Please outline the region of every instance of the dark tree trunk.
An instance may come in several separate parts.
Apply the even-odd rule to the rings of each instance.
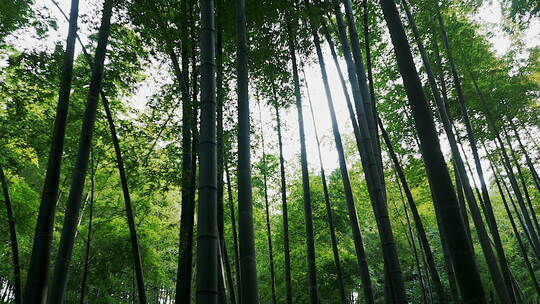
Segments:
[[[320,172],[322,183],[326,210],[329,228],[330,230],[331,243],[338,282],[338,285],[342,304],[347,304],[345,289],[343,281],[343,278],[336,235],[332,209],[329,194],[327,181],[323,163],[322,158],[322,154],[320,148],[320,142],[316,125],[313,108],[306,79],[304,74],[306,90],[310,108],[313,126],[314,129],[320,166]]]
[[[461,216],[457,199],[448,170],[440,146],[432,115],[417,72],[415,66],[409,44],[395,4],[394,0],[379,0],[389,29],[396,57],[407,95],[413,114],[421,146],[420,146],[428,176],[431,181],[431,187],[435,202],[438,206],[440,219],[451,256],[458,283],[465,303],[485,303],[485,297],[479,273],[471,248],[466,240],[467,236]]]
[[[287,20],[288,40],[288,45],[292,64],[295,100],[299,129],[300,148],[302,175],[304,214],[306,229],[306,238],[308,269],[308,281],[309,303],[314,304],[318,304],[318,292],[316,271],[315,250],[312,211],[312,204],[309,180],[309,172],[308,168],[303,115],[298,68],[296,58],[295,35],[292,31],[291,27],[290,20]]]
[[[501,185],[501,180],[497,172],[487,149],[484,144],[484,149],[486,152],[494,177],[501,199],[503,203],[515,237],[518,243],[521,255],[522,255],[533,284],[537,294],[540,294],[540,289],[534,270],[530,261],[527,254],[527,250],[522,240],[519,232],[516,225]]]
[[[514,212],[527,239],[537,259],[540,259],[540,254],[535,248],[534,243],[525,223],[523,218],[520,213],[512,196],[512,194],[509,189],[507,185],[501,177],[501,182],[505,190],[509,200],[514,210]]]
[[[364,119],[366,120],[373,148],[373,153],[375,153],[377,158],[378,172],[382,177],[383,172],[382,169],[382,162],[379,162],[380,158],[380,149],[376,140],[377,136],[377,125],[376,123],[373,109],[374,105],[373,103],[375,99],[374,96],[370,90],[362,57],[360,43],[356,27],[356,23],[352,8],[352,2],[349,0],[343,0],[345,10],[347,26],[349,31],[352,56],[354,60],[354,67],[358,82],[362,102],[365,115]],[[357,115],[363,115],[361,111],[357,111]],[[363,30],[368,30],[366,26]],[[366,13],[364,10],[364,15],[367,16]],[[366,44],[369,42],[366,39]],[[364,27],[366,24],[364,21]]]
[[[227,302],[227,297],[224,279],[223,274],[223,252],[221,246],[222,242],[221,237],[218,241],[218,292],[218,296],[217,303],[220,304],[226,304]]]
[[[127,216],[127,218],[130,234],[130,238],[137,282],[137,286],[139,303],[142,304],[147,303],[142,266],[142,261],[140,253],[138,237],[137,236],[135,222],[129,190],[127,177],[120,148],[120,146],[114,123],[108,102],[105,95],[102,92],[101,96],[110,130],[115,152],[117,165],[119,172],[124,199]]]
[[[406,237],[414,257],[415,265],[422,294],[423,303],[427,304],[428,303],[426,286],[425,286],[421,268],[421,265],[416,244],[409,217],[407,208],[405,202],[401,185],[398,177],[397,172],[394,165],[394,170],[396,181],[398,188],[403,209],[404,214],[406,219],[407,227],[400,218],[400,220],[406,235]],[[396,211],[400,209],[394,201],[394,207]]]
[[[69,197],[68,197],[60,243],[56,261],[53,279],[53,284],[51,288],[48,303],[63,303],[69,265],[70,263],[79,216],[79,212],[81,207],[82,196],[89,160],[89,156],[92,143],[93,132],[102,80],[106,50],[110,28],[110,21],[112,13],[113,1],[107,0],[104,3],[102,20],[98,36],[98,43],[92,69],[92,74],[87,99],[86,109],[83,118],[78,152],[72,176],[72,180]]]
[[[485,182],[478,152],[477,147],[476,139],[473,133],[464,97],[461,86],[461,82],[457,71],[446,32],[445,26],[442,17],[437,7],[437,17],[450,66],[455,88],[457,94],[463,120],[467,131],[467,135],[474,159],[482,190],[482,198],[484,203],[486,219],[496,248],[500,266],[502,271],[495,269],[495,265],[490,266],[489,260],[488,265],[500,300],[505,303],[515,302],[510,276],[510,273],[498,229],[495,217],[493,213],[488,191]],[[473,210],[471,210],[472,215],[476,225],[477,220],[474,219],[475,215]],[[466,174],[460,176],[465,180]],[[502,275],[497,272],[502,272]],[[465,188],[467,186],[465,181]]]
[[[241,298],[241,286],[240,271],[239,254],[237,234],[236,224],[235,209],[232,190],[231,180],[228,168],[228,163],[229,162],[225,161],[225,172],[227,184],[227,190],[229,203],[231,222],[233,241],[233,247],[235,262],[235,266],[237,289],[238,295],[239,297],[237,302],[242,303]]]
[[[10,238],[10,242],[12,254],[13,269],[14,293],[14,304],[22,304],[22,297],[21,276],[19,254],[19,248],[17,236],[15,216],[14,217],[13,207],[9,191],[8,182],[6,178],[1,163],[0,166],[0,181],[3,193],[6,209],[8,221]]]
[[[288,210],[287,203],[286,183],[285,166],[283,154],[283,146],[281,128],[281,122],[280,118],[279,109],[277,104],[275,108],[276,114],[276,118],[279,152],[280,169],[281,193],[282,206],[283,228],[284,249],[285,271],[286,295],[286,304],[292,304],[293,292],[292,292],[291,269],[289,238]]]
[[[412,214],[420,243],[425,255],[429,272],[435,288],[435,292],[437,293],[438,303],[446,303],[447,301],[436,266],[433,255],[426,234],[422,221],[419,214],[407,181],[402,167],[394,150],[388,134],[385,129],[380,119],[378,119],[379,128],[381,131],[382,136],[394,165],[395,170],[401,184],[410,209]]]
[[[514,191],[517,200],[523,215],[525,225],[533,243],[533,247],[535,248],[535,252],[540,256],[540,242],[536,231],[532,221],[527,207],[524,200],[511,164],[511,162],[500,134],[498,126],[496,124],[486,100],[483,95],[476,82],[475,76],[471,73],[473,84],[480,100],[484,108],[484,112],[487,119],[489,129],[493,133],[501,151],[503,164],[508,174],[507,175],[510,181],[511,186]],[[513,149],[510,145],[509,149]],[[507,144],[510,144],[509,140]],[[519,163],[518,168],[519,170]]]
[[[218,1],[217,8],[217,22],[216,67],[217,73],[216,77],[217,105],[217,186],[217,199],[218,213],[217,217],[220,240],[221,256],[225,270],[229,295],[231,304],[236,304],[236,299],[233,281],[224,234],[224,165],[225,159],[224,146],[223,111],[225,92],[223,85],[223,24],[222,17],[223,1]]]
[[[51,246],[56,206],[58,197],[61,162],[63,153],[65,133],[72,79],[73,63],[77,27],[79,0],[72,0],[71,4],[70,17],[62,70],[58,101],[50,151],[47,166],[46,174],[34,237],[29,269],[24,294],[24,304],[34,304],[45,303],[47,296]]]
[[[193,120],[193,110],[194,106],[190,99],[189,84],[189,51],[188,42],[189,38],[188,29],[188,18],[182,18],[180,31],[181,37],[181,69],[172,46],[170,51],[177,80],[180,87],[180,92],[182,103],[182,170],[181,183],[182,187],[181,202],[181,210],[179,244],[178,267],[177,273],[175,301],[178,303],[189,303],[191,299],[192,265],[192,232],[190,237],[189,231],[192,230],[194,214],[191,210],[194,210],[192,197],[195,190],[192,183],[194,172],[195,163],[192,163],[192,130],[194,122]],[[183,0],[179,3],[181,15],[188,16],[188,0]]]
[[[379,147],[381,146],[379,134],[377,130],[377,120],[378,114],[376,104],[375,92],[373,76],[372,67],[371,53],[370,46],[369,23],[368,0],[362,0],[363,22],[364,43],[365,47],[365,52],[368,84],[369,86],[370,100],[372,107],[373,122],[375,126],[371,127],[375,131],[373,135],[374,136],[376,145]],[[378,164],[380,168],[380,174],[384,177],[384,169],[383,167],[381,150],[380,148],[376,150]],[[383,178],[383,187],[385,187],[385,182]]]
[[[137,281],[139,289],[138,290],[142,296],[139,297],[144,299],[144,304],[146,301],[143,274],[138,242],[138,238],[137,238],[131,201],[129,193],[128,183],[122,156],[120,146],[108,100],[103,89],[100,89],[99,93],[103,103],[113,143],[118,168],[125,202],[128,223],[130,231],[130,239],[132,243],[132,251],[135,263],[134,268],[136,271]],[[88,63],[92,68],[93,64],[93,60],[78,36],[77,38]],[[81,304],[84,299],[84,279],[81,294]],[[57,7],[65,18],[67,19],[67,17],[62,10],[61,7],[57,5]],[[94,170],[92,166],[92,186],[93,188]],[[89,235],[87,242],[87,247],[89,247]],[[93,210],[91,207],[91,214]]]
[[[83,270],[83,277],[81,283],[80,301],[79,302],[80,304],[84,304],[84,301],[86,289],[86,284],[88,276],[89,261],[90,253],[91,239],[93,231],[92,230],[93,219],[94,197],[95,173],[96,168],[94,164],[94,156],[92,151],[91,156],[91,178],[90,201],[90,207],[88,225],[88,230],[86,242],[85,254]]]
[[[402,303],[407,302],[400,264],[398,258],[387,208],[382,172],[377,160],[377,152],[380,148],[371,136],[370,126],[369,121],[373,118],[368,110],[364,108],[362,101],[369,100],[369,91],[366,84],[365,73],[362,66],[362,70],[355,69],[355,64],[352,59],[339,2],[337,0],[333,0],[334,10],[338,24],[338,30],[340,39],[348,69],[349,80],[352,86],[353,98],[356,108],[361,138],[361,144],[359,150],[361,157],[373,209],[378,227],[379,236],[381,241],[384,260],[388,267],[388,273],[392,287],[392,292],[397,302]],[[354,20],[351,12],[348,12],[349,25],[349,29],[354,28]],[[360,50],[355,48],[356,64],[361,65],[361,56],[359,55]],[[346,4],[346,11],[351,11],[350,2]],[[360,79],[357,78],[357,72],[365,75]],[[362,88],[359,87],[358,83],[362,83]]]
[[[271,282],[270,281],[271,287],[272,303],[276,304],[276,292],[275,273],[273,253],[272,239],[271,234],[271,227],[269,207],[268,192],[267,177],[266,154],[264,136],[264,129],[263,125],[261,108],[259,102],[259,117],[261,129],[261,133],[260,133],[262,145],[262,162],[263,188],[265,204],[266,228],[268,245],[269,263]]]
[[[362,238],[357,216],[352,189],[348,172],[343,145],[340,133],[329,84],[323,55],[317,31],[316,31],[312,24],[312,32],[313,40],[315,45],[322,77],[331,118],[334,138],[339,159],[339,163],[348,211],[349,219],[351,226],[356,253],[358,265],[360,269],[360,275],[366,303],[374,303],[373,290],[366,257]],[[322,159],[321,164],[322,167]]]
[[[218,285],[218,263],[219,237],[217,221],[217,176],[216,129],[216,94],[215,35],[214,1],[210,0],[200,1],[201,17],[201,112],[199,158],[200,173],[199,182],[199,194],[198,223],[196,276],[197,292],[197,303],[217,303]]]
[[[540,193],[540,177],[538,174],[537,170],[535,169],[533,161],[532,161],[528,152],[522,141],[521,137],[518,132],[516,127],[512,119],[508,119],[508,120],[520,147],[521,151],[524,155],[526,160],[526,162],[531,174],[538,193]]]
[[[534,227],[537,235],[540,235],[540,228],[536,214],[532,202],[529,192],[527,184],[518,158],[516,154],[512,145],[511,139],[503,125],[503,132],[505,136],[508,146],[518,174],[517,174],[521,184],[527,205],[528,205],[530,214],[533,221]]]
[[[239,238],[241,282],[241,299],[242,303],[251,303],[255,304],[259,303],[256,258],[254,238],[252,194],[251,165],[250,146],[250,108],[248,92],[248,62],[246,28],[245,5],[245,0],[236,0],[236,7],[237,69],[238,116],[238,192],[239,226]]]
[[[436,67],[438,67],[439,77],[439,83],[441,87],[440,93],[426,52],[422,42],[419,40],[420,36],[416,28],[412,15],[409,13],[406,15],[410,16],[411,24],[422,58],[428,77],[429,82],[443,126],[445,133],[453,135],[453,121],[449,114],[450,112],[447,89],[443,69],[444,67],[442,63],[435,32],[433,33],[433,46],[436,62]],[[460,170],[458,164],[462,157],[452,157],[452,162],[454,170],[459,207],[465,227],[471,249],[474,255],[474,249],[469,221],[464,194],[464,187],[463,182],[460,176]],[[409,11],[406,2],[403,2],[406,12]],[[451,137],[448,141],[455,141],[455,137]],[[456,153],[452,152],[452,156]]]

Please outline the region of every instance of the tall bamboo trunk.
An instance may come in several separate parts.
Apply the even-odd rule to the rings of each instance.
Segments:
[[[219,237],[217,221],[217,181],[216,126],[216,77],[215,54],[215,31],[214,0],[204,0],[200,1],[201,17],[201,112],[199,155],[200,176],[199,181],[199,195],[196,273],[197,303],[211,303],[216,304],[218,299],[218,263]]]
[[[433,31],[433,37],[432,42],[435,56],[436,64],[439,73],[440,94],[436,94],[438,91],[437,83],[434,79],[433,73],[427,56],[422,56],[423,60],[426,64],[425,66],[429,81],[437,106],[440,118],[442,120],[448,120],[448,127],[444,127],[445,123],[443,122],[443,127],[445,128],[445,132],[450,131],[446,134],[453,134],[452,126],[456,129],[453,123],[452,117],[448,114],[450,111],[447,89],[443,70],[444,68],[442,62],[436,37],[437,34]],[[458,200],[459,205],[471,249],[474,255],[474,249],[467,211],[464,193],[464,185],[459,173],[461,169],[458,163],[460,159],[452,157],[452,163],[454,170]],[[418,41],[419,50],[421,49],[420,53],[426,54],[425,50],[421,41]],[[415,28],[414,20],[411,14],[411,27]],[[418,33],[415,34],[415,40],[420,37]],[[440,95],[442,95],[442,105],[440,99]],[[451,137],[449,141],[456,138],[455,137]],[[404,6],[408,8],[405,1]]]
[[[266,154],[264,136],[264,129],[262,117],[262,113],[260,103],[258,104],[260,127],[261,127],[260,131],[262,150],[262,162],[263,188],[265,205],[265,209],[266,229],[268,246],[269,262],[270,275],[271,281],[270,280],[271,287],[272,303],[276,304],[276,293],[275,272],[272,241],[270,216],[269,205],[268,192],[267,175]]]
[[[403,210],[405,217],[407,225],[406,226],[400,218],[400,220],[406,235],[406,237],[414,257],[415,263],[415,267],[418,274],[418,279],[420,287],[422,293],[422,297],[423,303],[428,303],[426,285],[423,278],[420,260],[417,248],[416,243],[412,229],[411,223],[403,194],[403,192],[395,166],[394,167],[394,171],[396,182],[399,192]],[[394,203],[395,210],[399,210],[399,208],[395,202]]]
[[[281,128],[281,122],[280,118],[279,109],[277,105],[275,106],[276,116],[276,120],[279,151],[280,173],[280,186],[282,205],[283,230],[284,248],[284,259],[285,263],[284,267],[285,271],[286,295],[286,304],[292,304],[293,293],[292,289],[291,272],[290,250],[289,241],[289,232],[288,215],[287,196],[286,187],[285,164],[283,154],[283,146]]]
[[[308,281],[309,303],[314,304],[318,304],[318,292],[316,271],[315,250],[313,226],[312,204],[309,179],[309,175],[305,137],[303,113],[297,62],[296,59],[295,35],[292,31],[290,21],[291,20],[287,20],[288,40],[288,46],[292,63],[293,79],[296,106],[299,129],[300,148],[303,192],[304,215],[306,228],[306,238],[308,270]]]
[[[19,255],[19,247],[16,228],[16,223],[11,199],[9,191],[8,182],[5,176],[2,165],[0,163],[0,181],[1,185],[6,208],[7,215],[9,228],[10,239],[10,243],[12,254],[13,269],[14,293],[14,304],[22,304],[22,296],[21,275]]]
[[[28,304],[45,303],[47,296],[51,246],[53,234],[54,219],[59,188],[59,182],[61,170],[61,163],[64,147],[64,143],[65,133],[72,79],[74,51],[75,47],[79,4],[79,0],[72,0],[70,14],[66,44],[66,49],[64,54],[57,109],[47,167],[45,181],[42,193],[37,222],[35,231],[29,268],[24,293],[24,303]]]
[[[459,152],[455,137],[449,139],[453,151],[452,154],[458,170],[458,176],[463,185],[463,189],[466,197],[474,224],[477,230],[478,238],[480,242],[493,283],[496,287],[499,298],[504,302],[511,302],[511,290],[508,290],[505,281],[497,263],[484,223],[468,178],[464,163]],[[446,35],[445,29],[437,7],[437,12],[441,33],[447,54],[449,60],[455,87],[460,102],[465,108],[463,95],[461,89],[461,84],[453,59]],[[447,134],[453,134],[451,123],[445,108],[436,102]],[[488,217],[488,224],[490,222]],[[489,225],[490,228],[494,226]]]
[[[525,225],[533,243],[536,252],[540,257],[540,243],[539,238],[532,221],[527,207],[513,170],[511,162],[500,134],[499,129],[495,121],[492,113],[483,94],[477,84],[476,79],[472,73],[471,74],[474,87],[484,109],[485,116],[486,116],[489,128],[494,135],[497,143],[499,146],[502,157],[503,164],[508,176],[512,188],[514,192],[519,206],[522,212]],[[510,144],[509,140],[507,144]],[[512,149],[511,145],[509,148]]]
[[[511,192],[506,183],[501,176],[502,184],[510,202],[512,206],[517,219],[526,237],[529,244],[533,250],[537,259],[540,259],[540,254],[535,248],[534,243],[525,223],[523,217],[520,213],[517,207]]]
[[[239,254],[237,234],[236,224],[235,209],[232,190],[231,180],[227,161],[225,161],[225,173],[226,177],[228,198],[230,211],[231,222],[233,242],[233,247],[235,263],[236,281],[238,296],[238,302],[242,304],[241,293],[241,286],[240,271]]]
[[[382,162],[380,162],[380,148],[374,148],[378,147],[377,136],[377,126],[374,114],[374,93],[370,91],[366,74],[366,70],[363,61],[359,39],[356,27],[356,22],[352,8],[352,2],[349,0],[343,0],[345,11],[347,26],[350,38],[351,51],[354,62],[354,66],[361,95],[361,103],[362,101],[364,111],[357,111],[357,115],[364,115],[362,112],[366,112],[364,119],[366,120],[373,148],[373,152],[377,158],[378,174],[382,176],[383,175],[382,166]],[[364,24],[364,30],[368,30],[365,22]],[[364,10],[364,15],[367,16],[366,13]],[[368,40],[365,41],[367,44]]]
[[[146,300],[142,267],[139,248],[131,202],[128,185],[127,176],[124,165],[119,142],[109,103],[104,90],[100,87],[99,94],[103,103],[107,121],[110,131],[116,158],[117,165],[119,172],[126,210],[129,229],[130,229],[130,240],[132,244],[132,252],[134,259],[134,268],[136,272],[139,296],[141,303],[146,303]],[[93,65],[93,61],[90,54],[77,35],[77,40],[78,40],[84,55],[91,68]],[[80,300],[82,304],[84,297],[84,288],[82,288]],[[67,20],[67,18],[60,6],[57,5],[57,7]],[[92,186],[93,188],[94,170],[92,166]],[[88,241],[87,248],[89,244],[89,239]],[[91,214],[93,209],[91,207]]]
[[[493,267],[488,265],[498,293],[500,300],[506,303],[508,301],[514,302],[515,300],[511,280],[511,276],[510,272],[500,237],[496,220],[492,208],[491,202],[485,181],[479,155],[478,153],[476,139],[473,133],[464,96],[461,87],[461,83],[452,54],[444,23],[442,17],[437,7],[437,18],[450,66],[455,88],[457,94],[463,120],[466,128],[469,144],[471,148],[482,190],[482,198],[485,208],[485,214],[495,246],[499,260],[499,264],[502,271],[502,278],[505,285],[502,285],[499,281],[498,274],[496,274],[499,270],[494,270]]]
[[[526,161],[528,167],[531,174],[538,193],[540,193],[540,176],[539,176],[537,171],[534,166],[534,164],[525,146],[522,141],[521,137],[512,119],[508,119],[509,122],[512,130],[517,140],[522,153],[524,154]]]
[[[248,92],[248,60],[246,31],[245,0],[236,0],[236,7],[237,71],[238,111],[238,194],[239,238],[241,282],[241,295],[242,303],[251,303],[255,304],[259,303],[256,260],[254,240],[252,193],[250,142],[250,106]]]
[[[224,265],[223,260],[223,251],[221,247],[222,242],[221,237],[218,241],[218,288],[217,303],[220,304],[224,304],[228,303],[227,300],[227,296],[224,277],[223,272]]]
[[[371,137],[370,124],[371,115],[364,106],[362,101],[369,100],[369,91],[367,88],[364,70],[360,68],[360,74],[364,73],[363,79],[357,78],[357,70],[352,58],[344,23],[339,3],[337,0],[333,0],[334,10],[338,25],[338,30],[340,39],[348,69],[349,80],[352,86],[353,98],[356,109],[361,139],[359,149],[365,174],[373,210],[375,215],[382,247],[384,261],[388,268],[389,281],[393,295],[397,302],[402,303],[407,302],[400,264],[397,255],[391,224],[389,219],[383,180],[382,170],[378,164],[377,157],[377,152],[380,148]],[[355,64],[361,64],[361,56],[358,55],[360,51],[359,49],[354,49],[357,59]],[[348,14],[349,30],[354,27],[354,19]],[[349,10],[350,3],[346,4],[346,11]],[[358,83],[362,83],[362,91]]]
[[[365,54],[367,71],[367,75],[370,97],[370,101],[372,108],[373,121],[374,125],[372,128],[375,131],[373,135],[375,144],[379,147],[381,146],[379,134],[377,130],[377,121],[378,113],[376,105],[375,91],[374,84],[372,66],[370,43],[369,25],[369,21],[368,0],[362,0],[363,22],[363,30],[364,38]],[[380,173],[383,177],[384,171],[382,160],[382,153],[380,148],[376,150],[378,164],[380,168]],[[385,182],[383,178],[383,187],[385,190]]]
[[[435,290],[438,299],[438,303],[446,303],[447,301],[436,266],[433,255],[426,234],[425,229],[416,206],[402,167],[394,150],[388,134],[383,125],[381,120],[378,119],[379,128],[381,132],[384,141],[386,145],[400,183],[406,198],[413,217],[418,237],[426,259],[429,272],[434,285]]]
[[[465,303],[485,303],[485,297],[479,273],[471,248],[466,240],[467,236],[461,216],[457,199],[448,170],[440,146],[432,115],[417,72],[415,66],[409,44],[395,4],[394,0],[380,0],[384,16],[389,29],[397,61],[412,112],[414,117],[416,129],[420,140],[421,149],[428,177],[431,182],[431,188],[435,203],[438,207],[439,211],[437,215],[440,219],[451,256],[458,283]]]
[[[493,171],[495,181],[509,220],[512,227],[513,232],[515,236],[519,246],[520,252],[523,258],[535,289],[537,294],[540,294],[540,289],[537,278],[527,253],[527,250],[523,242],[514,219],[512,213],[510,209],[503,190],[501,186],[501,180],[491,158],[487,149],[484,144],[484,152],[485,150],[491,167],[492,173]]]
[[[147,303],[142,266],[142,261],[140,253],[138,237],[137,236],[134,215],[128,185],[127,175],[126,174],[123,159],[120,148],[120,146],[113,119],[106,96],[102,92],[101,96],[110,130],[115,152],[117,165],[119,172],[124,199],[130,236],[133,257],[136,276],[139,303],[142,304]]]
[[[93,132],[102,80],[106,50],[110,28],[110,21],[112,13],[113,1],[105,0],[103,8],[103,14],[98,36],[98,43],[92,69],[92,74],[87,99],[86,109],[83,118],[79,143],[79,147],[72,175],[72,181],[65,214],[64,221],[59,248],[56,260],[52,286],[50,292],[48,303],[63,303],[67,278],[68,270],[71,258],[79,215],[87,170],[89,161],[89,156],[92,143]]]
[[[217,217],[220,241],[221,254],[227,282],[227,287],[231,304],[236,304],[236,298],[231,270],[224,232],[224,177],[225,157],[224,146],[223,111],[225,92],[223,85],[223,24],[222,17],[223,1],[218,1],[217,6],[217,20],[216,69],[217,73],[216,77],[217,105],[217,186],[217,201],[218,213]]]
[[[193,120],[193,103],[190,99],[189,84],[189,53],[188,42],[189,38],[188,31],[188,18],[182,18],[180,31],[181,37],[181,68],[179,67],[178,60],[173,60],[173,64],[177,80],[180,87],[180,92],[182,103],[182,141],[181,145],[182,153],[182,166],[181,183],[182,187],[181,202],[181,209],[178,264],[177,269],[175,303],[189,303],[191,299],[192,265],[192,239],[188,230],[192,229],[194,215],[191,211],[193,208],[192,192],[195,190],[192,184],[192,177],[195,174],[194,169],[195,165],[192,161],[192,130],[194,122]],[[181,15],[188,16],[188,1],[184,0],[179,3]],[[176,58],[173,48],[171,48],[171,57]]]
[[[338,153],[339,163],[348,211],[349,219],[351,226],[356,253],[358,265],[360,269],[360,274],[365,302],[370,303],[374,303],[373,290],[363,242],[356,212],[356,209],[346,162],[344,150],[334,106],[323,55],[317,31],[316,31],[312,24],[312,31],[313,41],[315,45],[324,86],[331,119],[334,139]]]
[[[90,200],[89,204],[90,204],[89,218],[88,223],[88,230],[86,242],[85,254],[83,270],[83,277],[81,283],[80,301],[79,302],[80,304],[84,304],[85,295],[86,289],[86,284],[88,276],[89,261],[92,232],[93,218],[94,198],[95,174],[96,168],[94,162],[93,150],[91,153],[91,179]]]
[[[536,213],[534,208],[532,202],[526,181],[518,158],[512,144],[511,139],[504,125],[502,129],[506,139],[508,147],[510,151],[511,156],[515,165],[518,177],[520,181],[523,191],[524,196],[528,206],[531,217],[533,221],[534,227],[538,236],[540,233],[540,227]]]
[[[336,269],[336,273],[338,281],[338,285],[342,304],[346,304],[347,303],[342,271],[338,248],[332,209],[329,196],[328,185],[324,168],[320,146],[320,142],[318,133],[318,129],[316,125],[313,108],[306,79],[304,74],[304,78],[306,89],[312,120],[313,127],[314,129],[320,167],[320,172],[326,211],[330,233],[333,256]]]

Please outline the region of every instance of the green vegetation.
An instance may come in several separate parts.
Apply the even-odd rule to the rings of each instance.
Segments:
[[[540,299],[540,174],[540,44],[530,38],[540,20],[539,1],[333,0],[166,0],[37,1],[15,0],[0,2],[0,303],[153,303],[246,304],[269,303],[537,303]]]

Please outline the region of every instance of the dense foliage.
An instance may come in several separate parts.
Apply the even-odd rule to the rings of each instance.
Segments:
[[[399,276],[408,303],[487,303],[505,303],[505,293],[514,303],[536,303],[539,299],[540,251],[538,217],[540,210],[540,48],[538,37],[540,2],[523,0],[469,1],[400,0],[397,8],[408,39],[426,104],[435,124],[437,146],[428,146],[415,103],[400,53],[387,8],[393,1],[297,1],[283,0],[245,1],[247,53],[242,53],[239,35],[243,1],[181,0],[84,1],[80,8],[72,78],[66,78],[65,40],[68,30],[69,1],[0,1],[0,179],[2,186],[0,217],[0,303],[33,303],[25,298],[33,287],[29,272],[49,163],[61,82],[71,82],[57,197],[50,253],[49,290],[62,294],[64,303],[148,303],[238,303],[247,292],[265,303],[312,303],[316,293],[319,303],[371,303],[364,292],[366,274],[361,275],[359,249],[362,244],[375,303],[400,303]],[[454,198],[440,198],[437,192],[444,179],[433,179],[429,153],[441,149]],[[477,269],[471,269],[471,282],[459,277],[459,255],[450,239],[461,231],[467,234],[460,244],[471,249]],[[62,247],[72,245],[66,286],[57,289],[54,272]],[[321,80],[324,58],[338,121],[332,126]],[[255,267],[257,291],[242,291],[240,275],[249,275],[242,263]],[[355,26],[361,50],[355,50],[349,25],[345,42],[339,31],[341,17]],[[92,96],[99,99],[94,128],[90,130],[80,129],[87,121]],[[77,214],[66,212],[76,201],[73,184],[81,175],[84,185]],[[335,46],[347,91],[343,92],[327,39]],[[477,283],[486,297],[473,302],[462,288]],[[442,122],[450,120],[460,151],[457,158]],[[74,239],[68,242],[62,236],[66,218],[77,222]],[[249,85],[249,112],[238,111],[239,94]],[[93,135],[88,158],[81,149],[85,130]],[[100,22],[108,4],[113,6],[110,30]],[[461,218],[453,223],[447,201],[455,201]],[[299,125],[306,129],[307,154],[301,152]],[[250,223],[253,227],[255,260],[248,255]],[[312,220],[314,252],[310,252],[306,223]],[[496,24],[484,20],[498,8],[502,13]],[[106,44],[106,56],[102,68],[95,56]],[[405,13],[406,5],[410,7],[418,34]],[[357,217],[361,238],[359,243],[351,216]],[[356,104],[355,85],[363,95],[363,105]],[[446,104],[445,112],[436,106],[437,93]],[[385,143],[382,128],[376,126],[379,117],[389,138]],[[458,230],[442,231],[445,223],[455,224]],[[132,209],[134,225],[130,231],[128,205]],[[482,193],[481,170],[489,193]],[[242,84],[243,61],[249,78]],[[215,291],[200,288],[215,281]],[[430,68],[438,91],[429,83]],[[340,163],[336,152],[342,148],[344,157]],[[437,281],[442,284],[443,295],[437,294]],[[317,57],[319,39],[322,47],[321,57]],[[362,61],[362,73],[354,68]],[[344,143],[336,143],[336,131]],[[205,292],[216,299],[207,302]],[[203,11],[212,4],[216,11]],[[398,266],[400,274],[388,270]],[[303,111],[303,123],[296,118]],[[490,266],[489,251],[495,258]]]

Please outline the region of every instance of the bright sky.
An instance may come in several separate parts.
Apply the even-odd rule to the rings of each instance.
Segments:
[[[328,172],[338,167],[338,160],[333,143],[331,124],[320,72],[318,65],[306,66],[307,81],[313,105],[316,124],[323,143],[322,147],[323,162]],[[17,46],[29,49],[50,48],[58,41],[64,41],[67,31],[67,23],[54,5],[51,0],[36,0],[35,9],[39,9],[41,13],[55,17],[58,22],[58,30],[50,32],[48,40],[39,42],[29,34],[16,33],[10,38],[9,42]],[[498,25],[501,21],[501,11],[497,1],[486,1],[478,16],[479,21],[484,25],[483,29],[493,35],[490,39],[497,54],[503,55],[510,46],[510,39],[500,30]],[[342,134],[352,134],[352,129],[348,117],[349,117],[336,70],[326,45],[323,45],[325,49],[326,64],[337,114]],[[299,153],[298,132],[298,125],[296,121],[296,110],[292,109],[285,114],[283,111],[285,155],[288,160],[292,160]],[[146,80],[131,101],[137,108],[143,108],[148,98],[157,88],[155,77],[166,72],[158,66],[151,66],[146,70],[150,77]],[[318,171],[318,162],[314,131],[305,91],[304,89],[304,113],[308,155],[310,166]],[[101,7],[101,0],[80,1],[80,14],[96,15]],[[540,22],[536,21],[525,34],[525,45],[532,46],[540,40]],[[266,147],[267,153],[277,154],[276,137],[274,129],[266,127],[264,131],[267,144],[273,147]],[[274,121],[273,110],[263,108],[263,120],[266,126]],[[84,42],[89,33],[89,25],[79,23],[80,30],[79,34]],[[252,99],[252,106],[253,116],[257,122],[254,126],[259,133],[258,118],[258,109]],[[70,0],[58,0],[65,12],[69,12]],[[257,157],[261,153],[256,150],[253,157]],[[76,52],[81,53],[80,48],[77,44]],[[342,60],[341,65],[344,71],[345,64]],[[443,144],[443,150],[448,151],[447,147]]]

